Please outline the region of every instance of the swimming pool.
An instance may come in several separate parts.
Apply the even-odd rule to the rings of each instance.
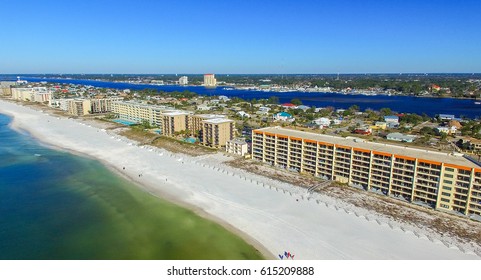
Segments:
[[[196,138],[190,137],[186,138],[182,141],[187,142],[193,144],[196,142]]]
[[[113,121],[117,123],[118,123],[129,126],[134,125],[137,123],[135,122],[129,121],[121,119],[114,119]]]

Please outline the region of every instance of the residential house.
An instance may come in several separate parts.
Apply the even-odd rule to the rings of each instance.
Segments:
[[[391,116],[386,116],[385,115],[384,120],[386,123],[387,127],[392,128],[398,127],[399,125],[399,117],[395,115],[389,115]]]
[[[243,118],[250,118],[250,114],[249,114],[244,111],[240,111],[236,113],[238,114],[237,115],[241,116]]]
[[[297,106],[291,103],[285,103],[281,105],[284,109],[296,109],[297,107]]]
[[[436,128],[440,133],[444,133],[448,135],[451,135],[456,134],[457,130],[457,127],[455,126],[440,126]]]
[[[355,135],[356,134],[367,135],[371,135],[372,133],[372,132],[371,128],[366,128],[366,127],[364,128],[359,128],[354,130]]]
[[[412,135],[406,135],[401,133],[397,133],[397,132],[395,133],[390,133],[386,136],[387,140],[402,142],[406,142],[409,143],[413,142],[416,137]]]
[[[331,123],[331,120],[327,118],[323,117],[317,119],[316,118],[313,122],[321,128],[329,127]]]
[[[375,124],[371,126],[371,129],[378,130],[385,130],[387,127],[387,123],[385,122],[375,122]]]
[[[309,108],[310,110],[310,107],[305,105],[301,105],[297,106],[297,109],[302,109],[300,110],[307,111]]]
[[[447,121],[455,119],[455,116],[450,114],[439,114],[438,116],[441,121]]]

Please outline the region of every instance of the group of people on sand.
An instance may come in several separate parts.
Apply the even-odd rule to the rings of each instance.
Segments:
[[[293,260],[295,256],[295,255],[290,253],[290,252],[285,251],[283,255],[281,254],[278,255],[281,260],[285,259],[283,258],[287,259],[291,258]]]

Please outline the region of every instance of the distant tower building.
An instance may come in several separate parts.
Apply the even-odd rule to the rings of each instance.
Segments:
[[[216,86],[216,82],[215,75],[213,74],[205,74],[204,77],[204,86],[209,87],[214,87]]]
[[[179,85],[188,85],[188,78],[187,76],[183,76],[179,78]]]

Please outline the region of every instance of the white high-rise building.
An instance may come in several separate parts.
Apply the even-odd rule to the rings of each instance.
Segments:
[[[188,85],[188,78],[187,76],[183,76],[179,78],[179,85]]]
[[[213,74],[205,74],[204,77],[204,86],[209,87],[215,87],[217,82],[216,83],[215,75]]]

